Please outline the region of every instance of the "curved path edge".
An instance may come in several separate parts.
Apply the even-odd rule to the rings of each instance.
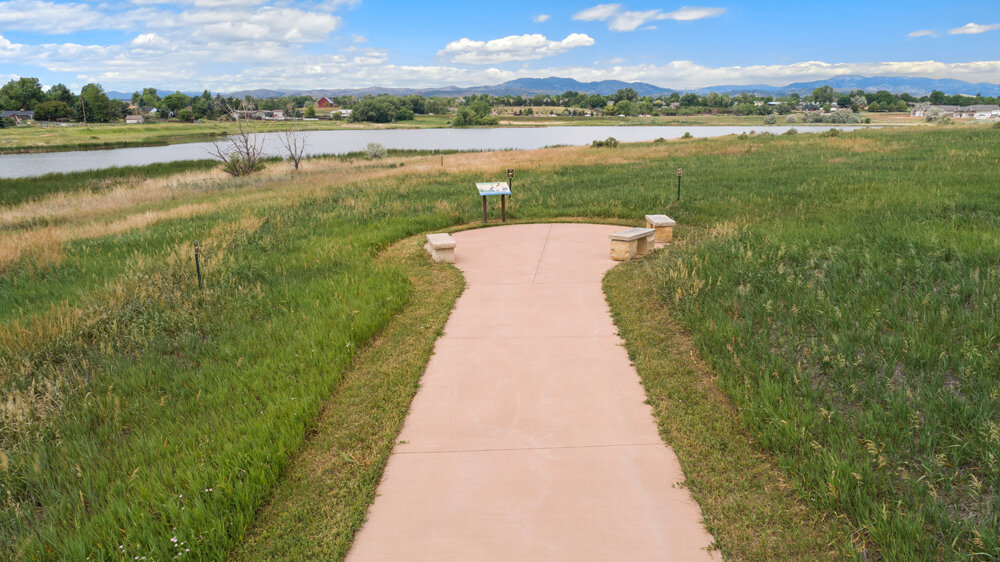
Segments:
[[[466,277],[468,288],[458,300],[435,349],[378,488],[378,495],[349,553],[348,560],[679,560],[718,559],[710,534],[703,528],[700,509],[682,484],[684,477],[674,451],[662,442],[639,379],[618,336],[602,290],[602,275],[616,263],[610,259],[608,235],[622,227],[601,225],[560,223],[504,226],[456,232],[456,265]]]

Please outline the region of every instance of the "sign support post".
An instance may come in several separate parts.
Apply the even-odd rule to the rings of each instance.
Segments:
[[[499,195],[501,199],[501,214],[502,222],[506,222],[506,196],[511,194],[508,184],[504,182],[480,182],[476,184],[477,191],[482,198],[483,212],[483,222],[488,223],[487,206],[487,197]]]

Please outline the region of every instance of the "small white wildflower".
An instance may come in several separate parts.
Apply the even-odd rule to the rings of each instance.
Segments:
[[[176,536],[170,539],[171,542],[176,543],[177,543],[178,540]]]

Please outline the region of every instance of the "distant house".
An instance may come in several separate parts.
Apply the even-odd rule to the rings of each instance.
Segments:
[[[330,99],[326,97],[322,97],[317,101],[317,106],[321,108],[328,108],[333,106],[334,104]]]
[[[34,112],[25,110],[19,110],[15,111],[0,111],[0,118],[6,118],[13,119],[18,124],[26,123],[33,120]]]
[[[929,112],[934,111],[943,116],[954,118],[972,118],[981,119],[1000,118],[1000,106],[996,105],[980,105],[961,106],[949,105],[920,105],[914,108],[911,112],[911,116],[918,117],[925,117]]]
[[[346,119],[351,117],[353,110],[351,109],[340,109],[339,112],[341,116],[342,117]]]
[[[1000,105],[972,105],[967,108],[972,114],[972,117],[978,119],[1000,118]]]
[[[141,115],[134,115],[130,114],[125,117],[125,124],[142,124],[145,122],[145,118]]]
[[[255,113],[253,117],[258,119],[267,120],[284,120],[285,118],[283,110],[260,110]]]

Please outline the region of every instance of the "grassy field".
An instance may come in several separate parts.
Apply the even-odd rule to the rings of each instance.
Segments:
[[[61,127],[57,126],[34,126],[5,129],[0,135],[0,153],[82,150],[164,145],[191,142],[211,141],[238,132],[236,123],[228,121],[205,121],[196,123],[162,122],[127,125],[119,123]],[[442,115],[420,115],[413,120],[389,124],[359,123],[332,120],[312,121],[250,121],[251,130],[258,132],[278,132],[288,130],[339,130],[395,128],[426,128],[447,127],[450,117]]]
[[[381,161],[311,160],[296,174],[283,162],[243,180],[196,167],[172,176],[138,172],[95,189],[74,189],[73,177],[35,179],[39,197],[18,195],[0,210],[0,558],[263,558],[340,557],[358,528],[431,343],[460,287],[450,268],[429,267],[409,236],[474,223],[480,210],[471,182],[500,177],[508,166],[517,169],[516,194],[507,211],[517,221],[563,218],[636,223],[646,212],[665,211],[681,223],[671,249],[610,272],[605,288],[668,443],[674,447],[723,555],[735,559],[785,558],[996,559],[1000,521],[1000,360],[997,353],[1000,270],[999,133],[985,126],[695,140],[596,149],[580,147],[516,152],[394,157]],[[205,290],[198,291],[191,248],[200,239]],[[683,200],[674,203],[674,169],[685,168]]]

